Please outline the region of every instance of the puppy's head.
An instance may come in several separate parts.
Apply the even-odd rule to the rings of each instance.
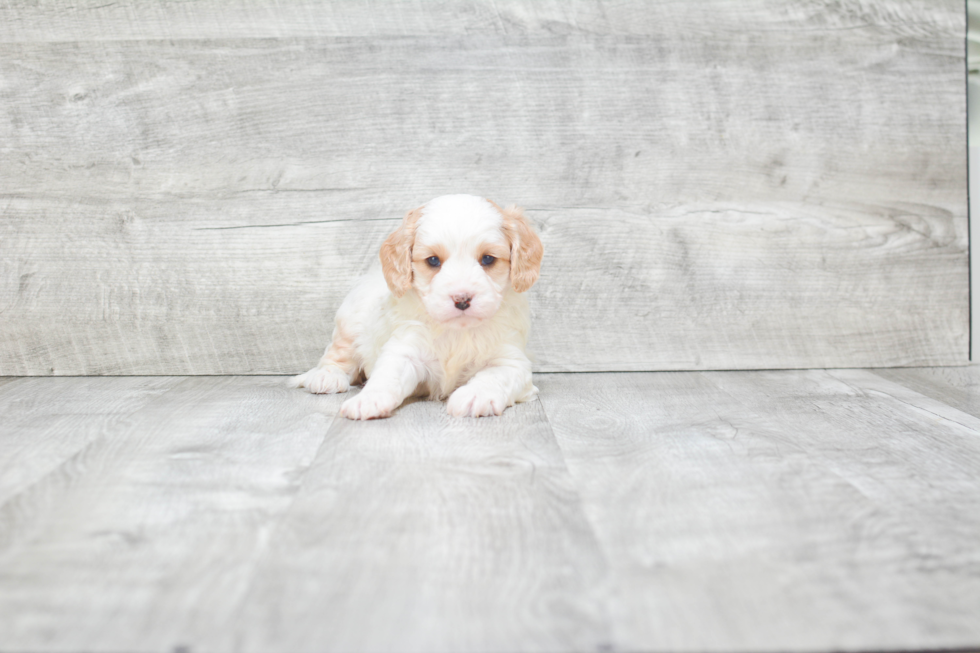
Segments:
[[[437,198],[417,209],[408,212],[399,228],[386,239],[380,251],[383,272],[390,290],[399,298],[414,287],[432,318],[449,326],[468,327],[481,323],[495,314],[508,288],[521,292],[528,290],[537,280],[543,253],[541,242],[518,207],[503,209],[486,199],[468,195],[450,195]]]

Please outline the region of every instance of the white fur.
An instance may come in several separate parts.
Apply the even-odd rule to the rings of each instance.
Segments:
[[[467,195],[439,197],[423,206],[414,233],[414,244],[439,245],[449,254],[429,284],[420,274],[413,274],[411,287],[400,297],[391,291],[380,266],[359,280],[338,309],[333,340],[317,367],[290,380],[293,387],[306,387],[312,393],[342,393],[363,374],[368,379],[362,391],[344,402],[340,413],[351,420],[387,417],[410,395],[428,395],[439,400],[448,397],[447,413],[456,416],[500,415],[506,407],[532,399],[538,393],[531,380],[531,364],[525,352],[530,323],[527,299],[511,287],[509,273],[503,281],[493,278],[479,262],[483,243],[494,243],[506,249],[509,245],[501,210],[485,199]],[[453,296],[473,297],[467,310],[457,309]]]

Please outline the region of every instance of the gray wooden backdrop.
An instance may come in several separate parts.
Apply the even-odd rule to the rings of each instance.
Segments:
[[[445,192],[467,192],[525,206],[542,234],[547,251],[540,283],[531,291],[538,370],[621,370],[876,366],[967,362],[969,341],[964,14],[963,0],[716,0],[700,2],[568,0],[330,2],[9,0],[0,3],[0,375],[292,373],[314,363],[330,335],[332,315],[350,285],[376,258],[377,246],[406,210]]]

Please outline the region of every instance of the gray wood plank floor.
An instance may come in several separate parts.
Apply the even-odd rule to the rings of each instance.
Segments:
[[[775,651],[900,650],[980,647],[980,367],[955,368],[537,375],[541,398],[494,419],[464,420],[446,417],[441,403],[416,400],[387,420],[359,424],[335,418],[342,396],[317,396],[285,389],[283,377],[0,378],[0,651]]]

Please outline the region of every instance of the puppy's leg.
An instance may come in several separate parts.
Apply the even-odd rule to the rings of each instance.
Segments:
[[[521,349],[510,346],[488,366],[476,374],[464,385],[455,390],[450,396],[447,403],[447,412],[451,415],[461,417],[476,417],[502,414],[504,409],[519,402],[530,401],[537,393],[537,389],[531,382],[531,363]]]
[[[312,393],[318,394],[346,392],[360,370],[356,359],[353,339],[343,327],[339,321],[334,331],[332,341],[317,366],[305,373],[294,377],[289,381],[290,387],[305,387]]]
[[[363,420],[387,417],[409,396],[414,393],[426,375],[426,366],[412,348],[389,342],[383,350],[362,392],[346,400],[341,407],[340,414],[350,419]]]

